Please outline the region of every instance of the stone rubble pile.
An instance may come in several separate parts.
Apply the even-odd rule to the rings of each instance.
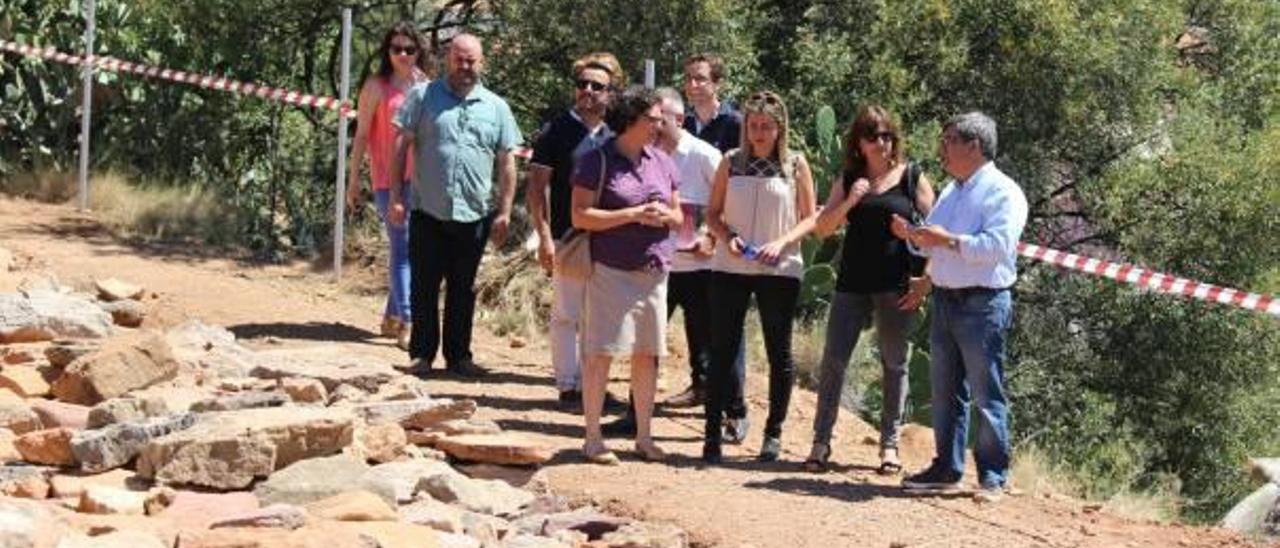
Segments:
[[[545,474],[536,468],[553,457],[550,447],[476,417],[476,402],[432,397],[427,382],[401,373],[384,360],[336,346],[253,350],[239,344],[228,330],[194,321],[158,333],[133,329],[145,319],[144,288],[119,280],[100,280],[93,295],[51,286],[0,295],[0,546],[70,547],[350,547],[687,547],[687,535],[677,528],[607,515],[591,507],[574,507],[548,490]]]

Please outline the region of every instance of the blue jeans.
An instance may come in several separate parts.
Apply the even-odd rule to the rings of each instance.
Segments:
[[[388,221],[390,190],[375,190],[375,201],[378,213],[384,224],[390,245],[389,270],[389,291],[383,317],[398,319],[405,322],[411,321],[410,289],[410,264],[408,250],[408,224],[396,225]],[[408,208],[410,184],[403,184],[402,189],[402,203]]]
[[[958,474],[963,475],[970,401],[974,401],[978,414],[975,456],[980,483],[985,487],[1002,486],[1006,483],[1010,459],[1009,410],[1003,385],[1006,337],[1012,318],[1011,291],[975,288],[954,290],[938,287],[933,292],[931,331],[932,416],[937,454],[934,465],[946,467]]]

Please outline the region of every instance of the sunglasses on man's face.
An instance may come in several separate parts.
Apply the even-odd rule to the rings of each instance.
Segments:
[[[608,85],[604,83],[585,79],[576,80],[576,88],[580,90],[588,90],[595,92],[599,92],[607,89]]]
[[[417,54],[418,50],[417,46],[408,46],[390,45],[389,51],[394,55],[412,56]]]

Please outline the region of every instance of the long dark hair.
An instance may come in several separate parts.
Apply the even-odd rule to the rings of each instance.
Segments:
[[[859,143],[861,139],[874,137],[882,125],[892,136],[892,165],[900,164],[905,158],[899,127],[893,117],[886,109],[879,105],[871,104],[860,108],[857,115],[849,127],[845,137],[845,152],[843,160],[843,166],[845,174],[854,178],[866,176],[866,160],[862,155]]]
[[[400,21],[391,27],[384,35],[379,52],[381,63],[377,75],[382,78],[389,78],[393,72],[390,49],[392,41],[397,35],[410,39],[415,45],[418,51],[415,66],[429,77],[435,77],[429,49],[427,42],[411,21]]]

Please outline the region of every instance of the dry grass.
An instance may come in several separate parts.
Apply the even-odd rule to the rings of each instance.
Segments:
[[[236,241],[238,225],[234,211],[213,193],[196,186],[185,187],[135,184],[119,174],[109,172],[91,177],[89,184],[89,208],[103,224],[124,236],[166,240],[191,240],[214,244],[227,244]],[[18,175],[4,182],[2,190],[5,194],[48,203],[65,203],[77,198],[78,190],[75,176],[69,173],[44,172]]]
[[[533,254],[522,251],[487,256],[479,271],[476,284],[478,296],[477,320],[484,323],[498,336],[530,338],[544,336],[552,299],[552,283],[538,265]]]
[[[1048,454],[1035,447],[1020,449],[1015,456],[1010,473],[1010,484],[1019,490],[1034,496],[1058,496],[1074,498],[1084,498],[1085,489],[1069,470],[1054,464]],[[1160,479],[1155,487],[1141,491],[1128,488],[1121,490],[1105,500],[1096,501],[1108,513],[1137,521],[1167,523],[1176,522],[1181,505],[1179,482],[1173,476]]]

